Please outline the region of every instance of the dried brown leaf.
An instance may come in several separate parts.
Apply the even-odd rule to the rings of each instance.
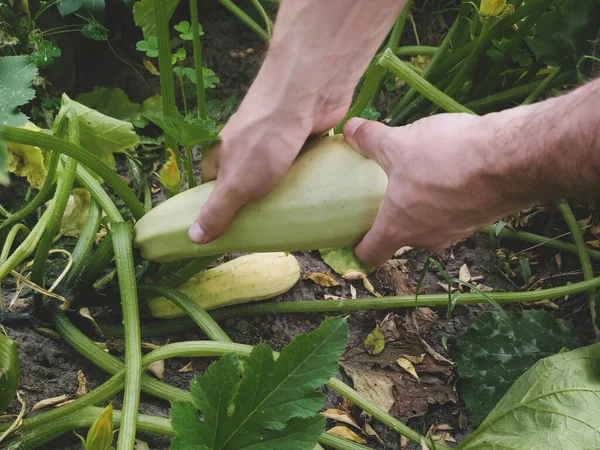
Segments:
[[[147,366],[147,370],[151,372],[155,377],[161,380],[164,380],[165,365],[164,360],[160,360],[151,363]]]
[[[351,284],[350,285],[350,290],[352,300],[357,298],[357,292],[355,287]]]
[[[133,450],[150,450],[148,443],[137,438],[136,437],[135,445]]]
[[[399,257],[403,255],[413,249],[413,247],[408,246],[404,246],[397,250],[394,255],[395,257]]]
[[[310,279],[318,285],[324,287],[338,286],[341,284],[330,276],[322,273],[314,272],[304,276],[304,279]]]
[[[397,295],[401,296],[406,295],[414,295],[416,292],[416,284],[411,281],[406,274],[391,264],[386,263],[375,271],[375,276],[379,284],[393,291]]]
[[[420,379],[416,371],[412,362],[405,358],[398,358],[396,361],[400,367],[410,374],[411,375],[418,381],[420,381]]]
[[[426,353],[422,353],[421,355],[415,356],[404,354],[402,354],[402,357],[414,364],[418,364],[422,363],[426,355]]]
[[[79,315],[89,320],[92,324],[96,333],[102,337],[104,337],[104,335],[100,327],[96,321],[91,314],[88,308],[84,307],[79,310]]]
[[[319,413],[327,418],[353,426],[360,430],[359,426],[347,412],[340,409],[328,409]]]
[[[367,441],[348,428],[344,426],[336,426],[326,432],[338,437],[350,440],[359,444],[365,444]]]
[[[48,398],[42,400],[38,402],[32,407],[31,412],[50,406],[53,406],[64,402],[68,400],[69,396],[65,395],[61,395],[56,397]]]
[[[193,361],[190,361],[190,362],[178,370],[179,373],[187,373],[193,371]]]
[[[87,379],[83,371],[79,370],[77,374],[78,386],[75,396],[78,398],[85,396],[88,392],[87,384],[88,385]]]
[[[468,264],[464,264],[460,267],[459,272],[459,280],[465,283],[467,283],[472,280],[471,279],[471,274],[467,265]]]
[[[324,295],[324,299],[329,300],[344,300],[344,297],[332,295],[326,294]]]
[[[405,436],[401,436],[400,439],[400,448],[401,450],[405,450],[408,446],[410,442]]]
[[[369,421],[365,421],[364,427],[363,428],[363,432],[368,436],[375,438],[381,445],[385,445],[383,441],[375,430],[374,430]]]

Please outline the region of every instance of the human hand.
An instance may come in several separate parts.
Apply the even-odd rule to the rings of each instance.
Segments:
[[[353,118],[344,125],[344,135],[348,143],[362,155],[376,161],[388,175],[388,188],[372,228],[356,248],[356,255],[367,264],[376,265],[383,263],[401,246],[411,246],[433,251],[440,250],[470,235],[479,228],[527,205],[530,198],[519,193],[507,195],[497,159],[503,156],[490,145],[490,135],[496,136],[493,116],[487,118],[464,114],[440,114],[416,122],[407,126],[395,128],[376,122]]]

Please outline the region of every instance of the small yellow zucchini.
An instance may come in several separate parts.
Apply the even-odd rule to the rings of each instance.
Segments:
[[[300,268],[295,256],[281,252],[276,253],[259,253],[241,256],[214,268],[202,272],[191,278],[177,289],[194,300],[203,309],[208,310],[272,298],[284,293],[293,287],[300,278]],[[148,301],[148,309],[151,315],[157,318],[165,319],[177,317],[184,315],[183,311],[169,300],[164,297],[157,297]]]
[[[194,244],[188,237],[188,230],[214,187],[213,181],[184,192],[160,204],[139,220],[134,228],[134,244],[146,259],[161,262],[168,262],[188,258],[223,254],[233,252],[262,252],[307,250],[356,245],[371,227],[387,186],[387,176],[377,163],[362,156],[353,150],[340,135],[323,138],[309,146],[296,160],[281,183],[265,196],[244,206],[238,213],[227,231],[219,238],[205,245]]]

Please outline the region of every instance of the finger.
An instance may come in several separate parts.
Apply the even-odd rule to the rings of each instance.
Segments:
[[[219,151],[221,146],[217,144],[210,147],[204,152],[202,156],[201,167],[202,183],[216,179],[218,171],[219,161]]]
[[[394,221],[394,210],[392,202],[386,196],[380,206],[373,225],[371,229],[357,246],[355,250],[356,256],[365,263],[372,266],[377,266],[387,261],[395,252],[399,247],[398,243],[394,237],[397,225]]]
[[[235,216],[237,212],[246,202],[245,196],[230,187],[217,179],[214,189],[203,206],[198,217],[188,232],[189,238],[194,242],[200,244],[205,244],[215,239],[223,234]]]
[[[349,144],[359,153],[365,157],[375,161],[387,172],[390,166],[389,159],[387,155],[391,135],[397,129],[393,129],[382,123],[354,117],[348,120],[343,128],[344,137]]]

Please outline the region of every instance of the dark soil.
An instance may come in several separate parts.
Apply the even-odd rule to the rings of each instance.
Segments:
[[[135,49],[135,43],[142,36],[124,17],[107,22],[112,31],[110,44],[71,41],[65,45],[64,53],[70,56],[62,69],[51,77],[55,94],[65,90],[72,98],[97,86],[122,87],[134,101],[141,101],[158,92],[158,80],[140,65],[140,54]],[[90,391],[109,378],[65,343],[28,327],[8,327],[6,332],[18,342],[21,362],[21,380],[20,389],[28,410],[39,400],[64,394],[72,397],[77,389],[77,371],[82,370],[88,379]],[[213,94],[214,98],[226,99],[233,95],[241,97],[251,82],[264,54],[264,46],[255,35],[214,2],[200,2],[202,21],[206,34],[204,52],[207,66],[213,69],[222,81]],[[235,342],[250,344],[265,342],[278,351],[297,334],[315,329],[326,315],[320,314],[292,314],[225,320],[220,324]],[[497,269],[489,243],[482,236],[474,236],[434,257],[445,264],[451,275],[456,276],[460,267],[467,263],[472,275],[484,275],[483,283],[497,290],[517,290]],[[457,339],[465,332],[480,312],[490,307],[483,306],[456,307],[448,329],[448,351],[441,346],[446,308],[436,308],[439,319],[425,339],[437,352],[450,359]],[[459,427],[459,417],[463,406],[460,402],[429,406],[426,415],[410,419],[407,424],[424,435],[431,425],[446,423],[453,427],[452,435],[459,441],[469,432]],[[350,298],[350,283],[342,280],[340,287],[323,288],[308,280],[303,280],[278,300],[321,299],[327,294]],[[350,330],[348,348],[361,347],[366,336],[389,311],[354,312],[349,318]],[[183,373],[177,372],[191,360],[181,358],[166,361],[165,382],[187,390],[193,376],[200,375],[210,362],[206,359],[193,359],[193,372]],[[435,44],[442,35],[427,10],[422,17],[416,17],[422,43]],[[367,443],[372,449],[401,449],[399,436],[374,421],[373,426],[385,444],[370,438]],[[560,315],[570,318],[583,329],[589,329],[586,309],[578,299],[570,298],[570,306],[561,310]],[[295,253],[304,274],[329,271],[316,252]],[[143,394],[140,412],[165,417],[169,416],[169,403]],[[401,257],[407,259],[408,278],[415,282],[428,256],[425,252],[414,250]],[[552,252],[538,254],[534,271],[539,278],[557,273],[552,267]],[[66,435],[42,447],[46,449],[81,449],[80,443],[74,435]],[[158,345],[176,341],[205,339],[205,335],[199,332],[177,334],[149,340]],[[429,293],[444,293],[443,289],[436,283],[445,281],[433,268],[425,276],[424,285]],[[139,435],[154,450],[168,449],[169,444],[167,438]],[[340,407],[341,397],[326,388],[327,407]],[[244,59],[232,59],[229,53],[255,47],[256,53]],[[12,297],[11,285],[6,283],[2,292],[2,300],[6,305]],[[563,255],[564,273],[569,267],[578,268],[577,260]],[[375,287],[382,293],[393,294],[392,287],[378,283],[374,277]],[[407,25],[402,42],[414,43],[411,27]],[[353,282],[360,298],[370,295],[359,282]],[[360,424],[364,423],[359,410],[353,415]],[[122,406],[120,397],[113,400],[115,408]],[[8,207],[9,199],[3,195],[2,204]],[[176,12],[184,19],[188,13],[184,10]],[[342,372],[339,377],[350,383],[349,378]],[[567,279],[559,278],[556,284],[563,284]],[[100,337],[89,333],[94,340],[101,341]],[[18,411],[16,401],[10,412]],[[85,321],[77,321],[78,325],[88,326]],[[514,282],[520,285],[523,281],[515,277]],[[61,78],[61,74],[68,73],[73,76]],[[403,315],[406,311],[396,310],[396,314]]]

